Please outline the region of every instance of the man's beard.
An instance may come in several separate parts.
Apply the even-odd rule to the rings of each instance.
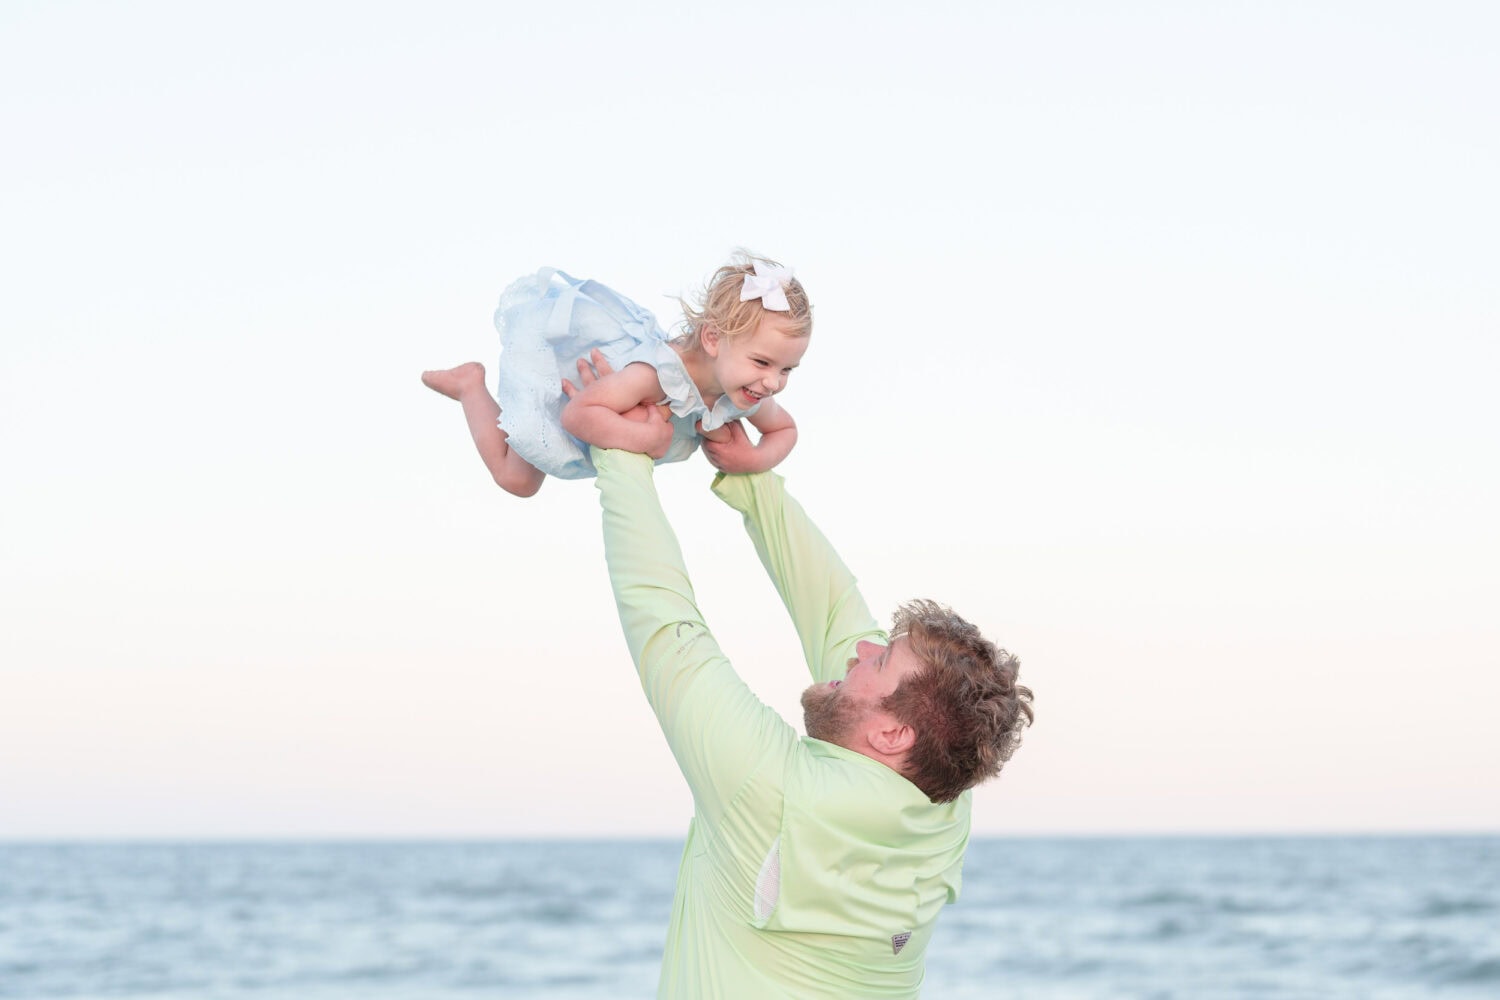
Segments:
[[[823,684],[815,684],[805,689],[801,696],[806,734],[810,737],[834,744],[845,745],[846,738],[852,730],[860,715],[859,707],[841,694],[839,689]]]

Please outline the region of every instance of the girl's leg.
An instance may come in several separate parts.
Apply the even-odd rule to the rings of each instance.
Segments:
[[[506,433],[497,425],[501,410],[486,388],[484,367],[476,362],[469,362],[450,369],[423,372],[422,379],[424,384],[442,394],[460,402],[471,435],[481,458],[497,484],[506,491],[520,497],[532,497],[540,488],[545,476],[509,447]]]

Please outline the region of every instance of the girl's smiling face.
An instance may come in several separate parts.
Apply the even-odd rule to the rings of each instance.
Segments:
[[[782,391],[791,372],[796,368],[807,348],[810,338],[786,333],[792,325],[786,318],[767,311],[752,334],[729,338],[720,337],[715,330],[704,335],[704,348],[712,360],[712,373],[719,389],[739,409],[749,409],[765,398]]]

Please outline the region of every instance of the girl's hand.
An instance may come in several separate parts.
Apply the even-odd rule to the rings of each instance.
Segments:
[[[750,440],[740,420],[727,422],[713,438],[705,436],[702,446],[705,455],[713,466],[724,472],[733,474],[759,472],[769,467],[765,465],[764,458]],[[700,424],[698,432],[703,433]]]

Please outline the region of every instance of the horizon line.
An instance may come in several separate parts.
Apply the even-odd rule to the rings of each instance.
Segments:
[[[238,845],[371,845],[548,843],[553,842],[590,843],[684,843],[686,834],[627,833],[618,835],[572,832],[517,834],[335,834],[197,835],[163,834],[11,836],[0,832],[0,848],[21,846]],[[970,841],[1109,840],[1348,839],[1447,839],[1500,837],[1500,829],[1454,829],[1439,829],[1199,831],[1164,830],[1157,831],[971,833]]]

